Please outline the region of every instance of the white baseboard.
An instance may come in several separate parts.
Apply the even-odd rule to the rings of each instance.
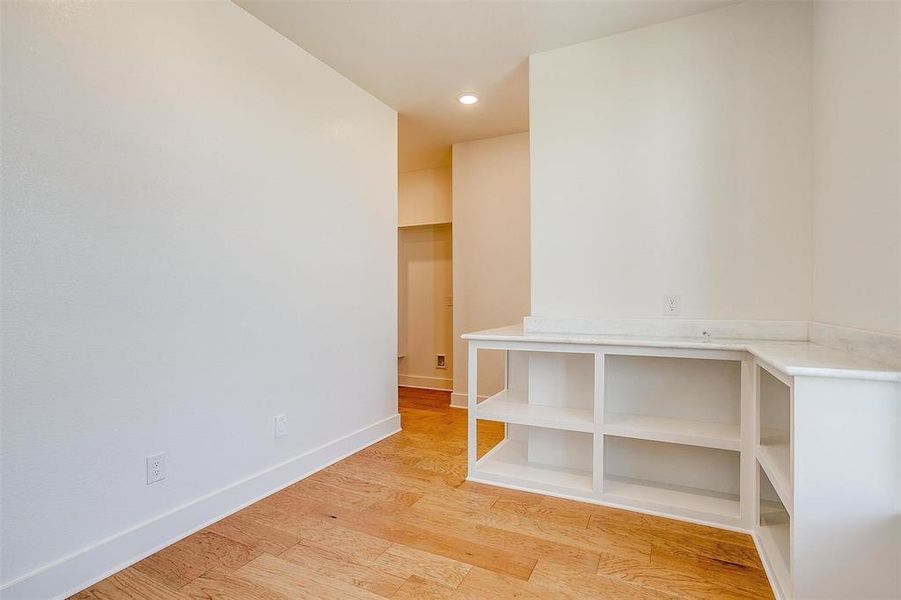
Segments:
[[[183,538],[225,517],[370,445],[400,431],[400,415],[396,414],[340,438],[191,502],[92,545],[5,584],[0,590],[3,600],[29,600],[67,597]]]
[[[787,341],[806,341],[808,337],[808,321],[726,320],[707,320],[672,318],[616,319],[561,318],[526,316],[523,321],[524,331],[530,333],[571,333],[609,335],[702,338],[761,339]]]
[[[785,600],[785,596],[783,592],[776,576],[775,571],[760,541],[758,532],[755,530],[750,534],[763,567],[771,589],[776,600]]]
[[[453,388],[453,378],[443,378],[423,376],[407,375],[398,374],[398,386],[445,391],[451,391]]]
[[[830,347],[858,356],[883,363],[888,366],[897,368],[901,367],[901,336],[878,332],[818,322],[810,322],[810,342]]]
[[[468,406],[468,394],[456,393],[456,392],[451,394],[451,398],[450,405],[453,408],[457,408],[466,409]],[[486,399],[489,397],[486,395],[478,395],[478,402]]]

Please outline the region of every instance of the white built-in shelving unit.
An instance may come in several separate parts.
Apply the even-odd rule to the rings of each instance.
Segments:
[[[509,328],[464,336],[469,342],[469,480],[657,514],[753,534],[777,598],[901,597],[901,530],[896,507],[901,501],[901,374],[888,371],[837,370],[841,358],[808,344],[699,343],[695,340],[602,339],[595,336],[531,334]],[[506,352],[505,388],[482,400],[476,393],[479,351]],[[476,457],[477,420],[504,422],[506,438],[481,458]],[[808,363],[798,369],[782,358],[799,356]],[[828,366],[819,370],[813,362],[828,356]],[[875,519],[883,519],[883,530],[873,529]],[[851,536],[839,542],[829,535]]]
[[[693,351],[658,349],[647,356],[626,348],[591,349],[557,348],[552,351],[508,349],[506,388],[476,404],[475,418],[506,423],[506,440],[475,463],[472,477],[483,481],[535,489],[574,498],[590,499],[657,512],[676,512],[684,518],[733,527],[741,527],[740,485],[742,469],[742,376],[744,355],[730,352],[703,354]]]

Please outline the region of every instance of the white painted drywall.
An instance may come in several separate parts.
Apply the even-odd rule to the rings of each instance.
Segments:
[[[811,131],[811,8],[809,4],[747,2],[530,57],[530,92],[532,207],[532,315],[542,317],[661,317],[663,294],[681,294],[684,318],[807,320],[811,307],[810,155]]]
[[[901,336],[901,165],[901,5],[897,2],[816,2],[813,11],[814,167],[813,320]]]
[[[399,318],[407,325],[399,329],[399,335],[405,335],[403,356],[398,360],[398,381],[399,385],[451,390],[453,381],[453,338],[452,315],[453,310],[452,263],[452,233],[450,224],[399,228],[399,279],[406,283],[400,287],[403,297],[399,298],[399,304],[405,312]],[[436,354],[445,354],[446,368],[437,368]]]
[[[398,174],[398,226],[407,226],[450,222],[452,218],[452,182],[451,167],[437,168],[406,172]]]
[[[468,360],[465,343],[459,338],[463,333],[518,323],[529,313],[529,133],[522,133],[453,145],[454,360],[454,404],[466,404]],[[486,354],[479,364],[479,394],[488,394],[503,388],[503,361],[501,353]]]
[[[346,435],[396,415],[396,113],[232,3],[2,3],[2,311],[2,576],[5,583],[137,526]],[[145,456],[160,452],[168,454],[168,479],[145,486]],[[273,415],[288,414],[289,435],[274,440]]]

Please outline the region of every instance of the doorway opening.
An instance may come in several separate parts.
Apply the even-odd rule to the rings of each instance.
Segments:
[[[453,294],[452,271],[452,227],[450,223],[399,227],[398,233],[398,382],[400,386],[452,391],[453,387]]]

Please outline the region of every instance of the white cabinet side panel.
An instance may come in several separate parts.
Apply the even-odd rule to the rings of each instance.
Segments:
[[[901,385],[887,382],[796,377],[794,383],[794,454],[793,575],[795,596],[799,598],[896,598],[899,587],[899,554],[901,547],[898,510],[899,436],[899,411],[901,407]]]

